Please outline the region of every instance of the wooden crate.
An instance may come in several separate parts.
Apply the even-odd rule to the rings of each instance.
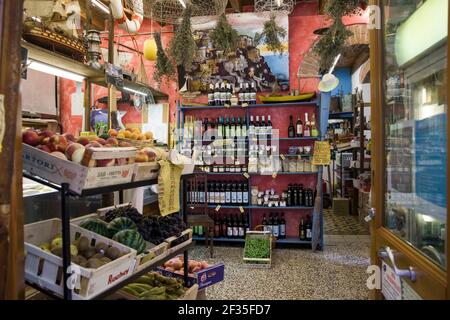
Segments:
[[[179,237],[174,236],[166,239],[165,241],[168,243],[168,252],[169,256],[172,253],[177,251],[183,247],[191,243],[192,243],[193,230],[191,229],[187,229],[183,231]],[[180,243],[176,244],[177,240],[184,237],[186,238],[186,240]]]
[[[153,147],[154,145],[154,140],[136,140],[125,138],[118,138],[119,142],[120,141],[126,142],[139,149],[141,149],[147,147]]]
[[[70,224],[71,242],[80,236],[85,236],[90,240],[91,246],[95,246],[96,243],[100,241],[114,247],[118,248],[124,255],[119,258],[96,269],[84,268],[72,263],[71,266],[73,274],[71,278],[74,279],[76,284],[72,293],[73,299],[82,300],[88,300],[103,292],[109,288],[126,279],[133,273],[135,266],[136,251],[119,243],[73,224]],[[56,235],[61,234],[62,226],[61,219],[52,219],[26,225],[24,228],[24,235],[26,255],[25,262],[25,279],[60,296],[63,296],[63,263],[62,258],[47,252],[39,248],[41,244],[50,242]]]
[[[56,184],[68,183],[71,191],[81,194],[83,190],[93,188],[117,184],[128,183],[132,181],[134,170],[134,164],[129,164],[120,166],[104,167],[88,167],[66,160],[61,159],[31,146],[23,143],[23,169]],[[131,158],[135,157],[136,152],[136,148],[96,148],[95,152],[91,156],[91,160],[100,159],[112,159]]]
[[[140,300],[139,298],[126,292],[122,290],[120,290],[108,297],[104,300]],[[178,299],[179,300],[197,300],[198,292],[199,292],[197,283],[188,289],[187,290],[183,296]]]
[[[153,179],[157,179],[159,174],[160,166],[157,162],[147,162],[145,163],[135,163],[135,165],[133,175],[133,181],[140,181]]]
[[[146,241],[146,250],[142,253],[136,255],[135,267],[133,273],[137,272],[147,267],[152,264],[155,259],[159,260],[165,257],[168,253],[168,243],[164,242],[158,245],[155,245],[151,243]],[[102,219],[105,213],[116,206],[112,206],[110,207],[98,209],[97,213],[91,214],[76,218],[71,220],[71,223],[78,226],[81,222],[89,218],[98,218]],[[123,204],[116,207],[129,205],[127,204]]]

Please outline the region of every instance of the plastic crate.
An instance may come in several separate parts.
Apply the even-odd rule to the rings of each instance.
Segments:
[[[273,245],[272,236],[271,232],[267,231],[248,231],[246,235],[244,251],[244,258],[243,256],[244,265],[248,267],[261,268],[270,268],[272,260],[272,249]],[[246,257],[247,252],[249,244],[249,239],[252,238],[262,239],[263,241],[267,241],[268,247],[268,257],[264,256],[258,257]]]

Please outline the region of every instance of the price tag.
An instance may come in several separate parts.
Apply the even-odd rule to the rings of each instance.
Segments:
[[[248,173],[247,172],[243,174],[244,177],[248,179],[250,177]]]
[[[244,213],[244,208],[241,206],[239,206],[239,209],[241,213]]]
[[[192,206],[189,208],[192,210],[196,209]]]
[[[82,131],[81,133],[80,131],[80,136],[88,137],[92,136],[96,136],[96,133],[94,132],[86,131]]]
[[[280,154],[280,158],[283,160],[285,160],[285,156],[282,154]]]
[[[243,103],[241,106],[244,108],[248,107],[248,104],[247,103]]]
[[[224,107],[226,108],[230,108],[232,106],[228,104],[225,104]]]
[[[216,213],[217,212],[220,210],[221,206],[222,205],[218,205],[215,209]]]
[[[275,172],[272,174],[272,178],[275,179],[277,176],[277,172]]]

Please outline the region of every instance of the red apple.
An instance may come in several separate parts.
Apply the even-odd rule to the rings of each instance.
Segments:
[[[85,149],[86,148],[82,145],[78,143],[73,143],[67,148],[65,153],[68,159],[76,163],[81,163],[82,160],[84,155]]]
[[[76,139],[73,134],[69,133],[63,133],[65,134],[61,135],[65,137],[67,141],[76,142]]]
[[[22,136],[23,142],[29,145],[33,146],[37,146],[39,143],[41,139],[37,133],[33,130],[32,129],[28,129],[22,133]]]
[[[57,151],[53,151],[55,152],[51,152],[51,156],[52,155],[59,158],[64,160],[68,160],[66,156],[61,152]]]
[[[109,137],[106,141],[106,144],[110,144],[114,146],[118,146],[119,145],[119,141],[115,138],[110,137],[110,139]]]
[[[36,147],[42,151],[49,153],[51,153],[51,152],[50,148],[46,145],[39,145]]]
[[[75,141],[84,146],[85,146],[90,143],[90,140],[86,137],[79,137],[77,141]]]
[[[40,132],[39,131],[39,136],[44,138],[47,137],[51,137],[55,135],[55,133],[49,130],[44,130]]]
[[[115,159],[99,159],[97,160],[96,161],[96,166],[99,167],[110,167],[115,165]]]
[[[96,140],[94,140],[102,145],[105,145],[106,144],[106,140],[102,138],[96,138]]]

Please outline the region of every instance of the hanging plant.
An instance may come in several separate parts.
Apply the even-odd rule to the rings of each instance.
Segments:
[[[171,56],[175,62],[177,66],[183,66],[186,71],[188,71],[191,69],[197,47],[195,41],[193,37],[191,26],[191,10],[188,6],[184,11],[182,21],[175,33],[171,43],[169,51]]]
[[[239,37],[238,32],[229,24],[225,14],[223,13],[220,17],[215,28],[214,28],[210,34],[210,38],[213,44],[214,48],[225,52],[226,53],[236,50]]]
[[[342,17],[345,16],[352,15],[360,13],[360,8],[366,2],[359,0],[329,0],[324,8],[324,12],[326,16],[333,20],[332,24],[315,45],[313,50],[320,56],[320,73],[326,73],[330,69],[337,55],[343,51],[347,39],[354,34],[346,28],[342,21]]]
[[[172,79],[175,73],[175,69],[172,63],[169,59],[165,51],[162,46],[161,38],[161,34],[159,32],[154,34],[155,41],[157,48],[157,58],[156,62],[155,71],[153,77],[160,85],[163,79],[168,80]]]
[[[256,33],[254,37],[254,41],[257,45],[261,42],[264,37],[265,39],[265,43],[268,50],[281,55],[284,52],[285,48],[282,41],[287,35],[287,31],[282,27],[278,26],[275,20],[276,16],[273,14],[271,14],[270,19],[264,23],[263,32],[260,34]]]

